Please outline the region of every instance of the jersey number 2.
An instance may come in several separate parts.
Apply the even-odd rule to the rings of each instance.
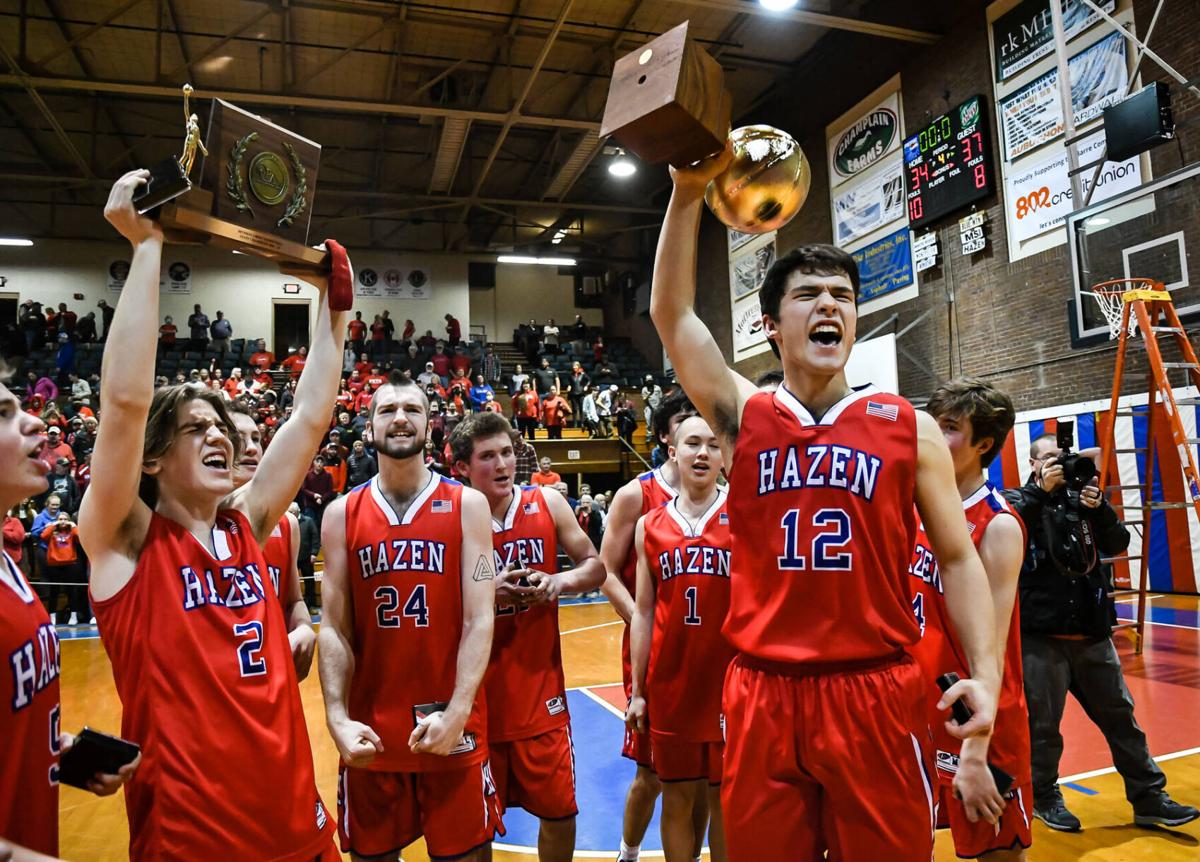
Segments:
[[[263,634],[262,623],[257,621],[233,625],[234,635],[242,640],[238,647],[238,654],[240,666],[241,677],[264,676],[267,672],[266,660],[260,655],[263,642]]]
[[[417,627],[429,627],[429,614],[426,598],[426,585],[417,584],[404,604],[400,614],[396,613],[399,603],[399,591],[393,586],[380,586],[373,595],[381,602],[377,607],[377,621],[380,628],[398,628],[401,624],[401,616],[413,619]]]
[[[778,565],[781,570],[798,571],[849,571],[852,567],[852,553],[842,551],[852,538],[850,517],[845,510],[837,508],[823,508],[813,514],[811,524],[818,531],[811,539],[810,557],[802,556],[800,547],[801,509],[789,509],[780,521],[784,532],[784,554],[777,557]]]

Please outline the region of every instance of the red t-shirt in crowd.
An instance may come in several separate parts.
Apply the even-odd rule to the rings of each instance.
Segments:
[[[289,372],[292,378],[298,378],[302,372],[306,363],[306,357],[297,353],[290,356],[282,362],[282,367]]]
[[[359,319],[353,319],[348,324],[349,341],[360,341],[364,339],[366,328],[366,323]]]
[[[248,363],[253,367],[265,369],[269,368],[275,364],[275,359],[274,354],[268,351],[258,351],[251,355]]]
[[[160,340],[163,345],[168,346],[173,346],[176,342],[176,335],[179,328],[173,324],[165,324],[160,327]]]

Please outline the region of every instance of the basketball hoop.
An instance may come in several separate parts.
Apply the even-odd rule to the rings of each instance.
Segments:
[[[1091,291],[1082,291],[1095,299],[1107,323],[1111,339],[1118,339],[1121,330],[1123,311],[1126,302],[1145,297],[1140,291],[1165,291],[1164,285],[1150,278],[1126,278],[1107,281],[1095,285]],[[1127,325],[1128,334],[1131,338],[1136,335],[1137,325],[1137,317],[1131,313]]]

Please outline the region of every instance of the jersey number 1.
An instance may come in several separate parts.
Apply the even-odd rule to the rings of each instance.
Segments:
[[[698,591],[696,586],[690,586],[685,590],[684,595],[688,610],[683,622],[687,625],[692,625],[696,626],[701,625],[702,620],[698,613]]]
[[[813,514],[811,524],[817,531],[811,540],[810,557],[801,554],[800,523],[801,509],[789,509],[780,521],[784,532],[784,554],[777,557],[778,565],[781,570],[796,571],[849,571],[852,567],[852,553],[842,551],[852,538],[850,517],[845,510],[837,508],[823,508]]]

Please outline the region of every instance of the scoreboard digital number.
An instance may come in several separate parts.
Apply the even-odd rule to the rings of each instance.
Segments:
[[[948,214],[992,193],[994,171],[987,148],[986,121],[982,95],[966,101],[953,110],[936,118],[916,134],[905,140],[903,147],[907,189],[907,199],[910,228],[916,230]]]

